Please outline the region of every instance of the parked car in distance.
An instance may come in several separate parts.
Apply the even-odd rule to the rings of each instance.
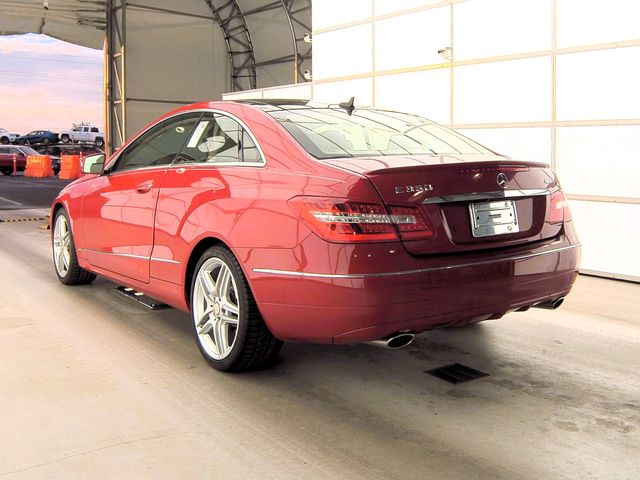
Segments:
[[[100,132],[97,127],[89,126],[79,126],[69,130],[60,132],[59,136],[62,143],[79,142],[93,143],[98,146],[103,146],[105,137],[103,132]]]
[[[18,144],[23,145],[44,144],[45,145],[59,142],[59,138],[58,134],[50,131],[41,130],[29,132],[29,133],[18,138],[17,141]]]
[[[10,175],[14,172],[13,160],[15,154],[16,164],[16,171],[25,171],[27,160],[27,156],[32,155],[38,155],[38,152],[28,146],[6,145],[0,145],[0,172],[5,175]]]
[[[100,154],[105,152],[97,146],[82,144],[58,144],[56,145],[45,145],[36,146],[33,148],[42,154],[60,157],[63,155],[81,155],[85,156]]]
[[[414,335],[433,328],[462,326],[534,307],[557,308],[576,280],[580,250],[567,202],[554,171],[545,163],[517,160],[498,154],[452,130],[415,115],[353,106],[353,101],[331,106],[296,100],[205,102],[179,108],[156,120],[105,161],[103,155],[86,157],[83,176],[62,190],[51,206],[54,272],[64,285],[89,283],[99,274],[191,314],[194,336],[201,353],[210,365],[225,372],[252,369],[270,363],[285,340],[333,344],[371,342],[397,349],[410,343]]]
[[[5,145],[13,143],[17,142],[16,141],[20,136],[19,134],[11,132],[3,128],[0,128],[0,144]]]

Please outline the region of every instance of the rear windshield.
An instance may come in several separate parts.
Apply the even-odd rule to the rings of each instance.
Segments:
[[[295,107],[267,109],[267,112],[280,122],[285,129],[313,156],[320,159],[390,155],[491,154],[491,151],[458,133],[426,119],[413,115],[395,112],[369,109],[357,109],[350,115],[342,108]]]
[[[29,155],[40,155],[37,151],[30,147],[23,146],[19,148],[24,154]]]

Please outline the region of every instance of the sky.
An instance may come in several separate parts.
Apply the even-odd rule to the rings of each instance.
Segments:
[[[104,121],[103,116],[103,52],[71,44],[42,35],[25,34],[21,35],[0,36],[0,127],[21,134],[40,129],[58,131],[71,128],[73,123],[88,122],[102,129]]]

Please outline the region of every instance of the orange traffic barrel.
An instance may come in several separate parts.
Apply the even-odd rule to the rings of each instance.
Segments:
[[[61,155],[60,170],[58,176],[61,179],[76,179],[82,176],[81,165],[81,155]]]
[[[27,157],[27,161],[26,168],[24,174],[27,177],[44,178],[53,176],[53,173],[51,161],[51,157],[47,155],[31,155]]]

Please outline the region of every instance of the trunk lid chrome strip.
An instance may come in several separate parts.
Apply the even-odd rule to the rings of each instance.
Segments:
[[[550,191],[546,189],[524,189],[520,190],[506,190],[487,192],[474,193],[455,195],[449,195],[427,198],[421,203],[426,204],[433,204],[450,203],[468,201],[475,201],[488,200],[503,199],[527,197],[534,196],[549,195]]]

